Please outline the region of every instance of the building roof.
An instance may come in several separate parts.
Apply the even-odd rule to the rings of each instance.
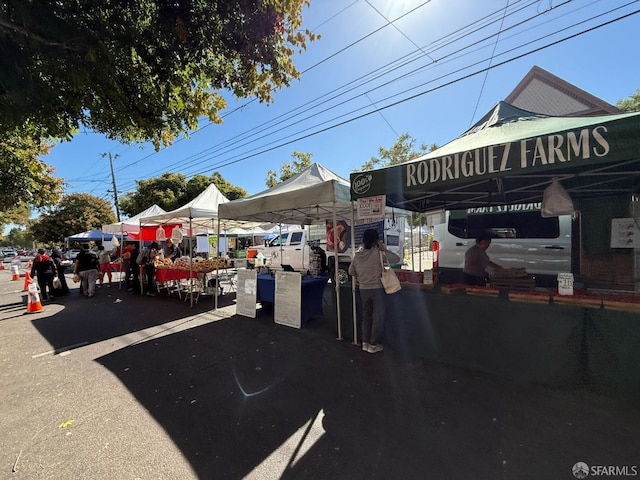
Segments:
[[[594,116],[621,113],[619,109],[612,105],[564,80],[537,66],[533,66],[510,94],[505,98],[505,102],[528,111],[554,116]]]

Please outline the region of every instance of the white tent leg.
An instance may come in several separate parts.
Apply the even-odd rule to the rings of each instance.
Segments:
[[[333,224],[334,246],[334,277],[333,281],[335,286],[336,294],[337,327],[337,339],[342,341],[341,322],[340,293],[339,274],[338,250],[339,240],[336,225],[337,227],[337,217],[335,199],[333,202]]]
[[[357,316],[356,293],[356,282],[354,277],[351,282],[352,284],[352,310],[353,332],[353,340],[352,344],[358,345],[357,328]],[[353,260],[353,256],[355,253],[355,226],[354,205],[351,201],[351,242],[352,262]]]

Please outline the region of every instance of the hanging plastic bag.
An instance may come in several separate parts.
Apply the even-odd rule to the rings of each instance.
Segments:
[[[117,237],[118,236],[114,236],[116,235],[112,236],[112,240],[111,242],[113,247],[116,248],[120,246],[120,243]]]
[[[156,241],[160,242],[166,240],[166,235],[163,227],[161,226],[159,226],[156,231]]]
[[[171,238],[174,244],[180,244],[183,238],[183,234],[180,228],[181,227],[175,226],[173,229],[171,234]]]
[[[554,179],[548,187],[544,191],[541,212],[541,217],[555,217],[561,215],[566,215],[573,214],[575,210],[572,199],[557,179]]]

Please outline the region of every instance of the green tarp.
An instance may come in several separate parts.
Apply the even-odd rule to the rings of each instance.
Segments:
[[[468,208],[481,205],[540,202],[544,190],[556,176],[573,198],[600,196],[626,192],[634,193],[640,190],[640,113],[587,117],[551,117],[528,112],[501,102],[468,131],[450,143],[411,162],[381,169],[351,174],[351,199],[355,199],[385,194],[387,198],[387,205],[414,211],[427,211],[439,208]]]

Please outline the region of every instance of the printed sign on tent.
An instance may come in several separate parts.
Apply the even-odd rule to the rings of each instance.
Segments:
[[[362,220],[374,221],[383,220],[385,216],[386,195],[378,195],[370,197],[359,198],[357,204],[357,219]]]

